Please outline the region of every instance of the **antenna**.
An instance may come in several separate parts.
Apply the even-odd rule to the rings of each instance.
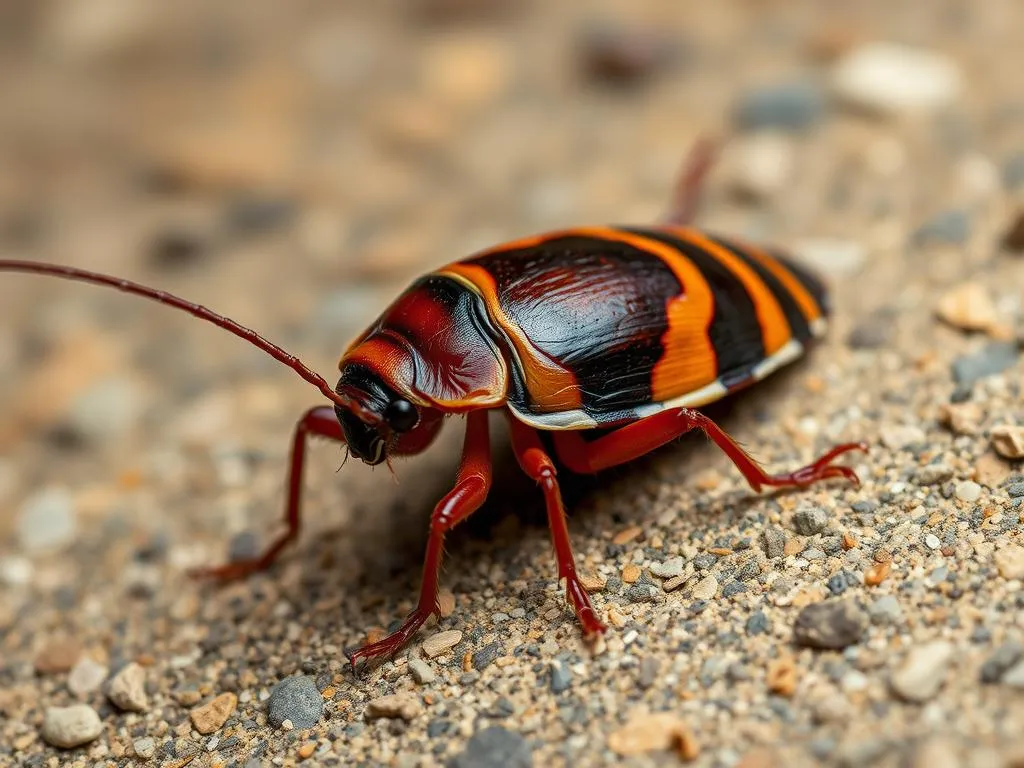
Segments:
[[[313,371],[297,358],[252,330],[203,306],[186,300],[164,291],[155,289],[124,279],[86,270],[51,263],[0,259],[0,271],[12,271],[45,275],[110,287],[182,310],[196,317],[209,322],[242,338],[293,370],[306,381],[317,387],[322,394],[337,405],[347,410],[355,412],[366,420],[373,419],[377,415],[368,412],[352,399],[335,392],[324,378]]]

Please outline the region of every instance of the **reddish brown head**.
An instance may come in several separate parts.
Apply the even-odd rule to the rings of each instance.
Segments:
[[[497,346],[481,300],[471,289],[447,277],[430,275],[414,283],[346,351],[339,364],[340,376],[336,390],[339,395],[358,404],[358,408],[335,407],[352,454],[369,464],[379,464],[390,454],[412,454],[424,449],[434,439],[444,415],[503,405],[507,389],[507,364]]]

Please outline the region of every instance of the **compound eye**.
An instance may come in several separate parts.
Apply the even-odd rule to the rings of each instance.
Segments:
[[[384,418],[390,428],[396,432],[406,432],[412,429],[418,423],[418,414],[416,409],[409,401],[402,399],[397,399],[388,404],[384,412]]]

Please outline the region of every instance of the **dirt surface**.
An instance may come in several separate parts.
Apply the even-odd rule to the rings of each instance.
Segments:
[[[253,348],[182,314],[96,288],[15,274],[0,274],[0,757],[2,765],[378,766],[679,765],[1011,766],[1024,764],[1024,399],[1019,342],[1024,300],[1024,207],[1024,12],[1016,1],[830,4],[627,2],[575,3],[427,0],[410,3],[136,3],[130,1],[4,3],[0,20],[0,257],[46,259],[116,273],[186,296],[253,326],[330,377],[341,349],[416,274],[500,241],[570,224],[649,223],[664,210],[679,161],[701,134],[728,140],[700,210],[701,226],[789,248],[832,283],[835,314],[828,340],[802,361],[711,413],[773,471],[797,468],[839,441],[867,440],[871,453],[853,458],[863,483],[759,496],[707,441],[687,438],[629,467],[565,483],[575,550],[610,632],[588,649],[557,582],[539,493],[518,472],[496,429],[497,484],[486,507],[449,540],[443,611],[400,656],[354,679],[342,654],[406,614],[414,602],[429,511],[452,479],[462,428],[454,422],[426,455],[374,471],[319,443],[310,454],[303,535],[271,571],[221,589],[189,580],[186,569],[252,551],[277,531],[291,426],[317,393]]]

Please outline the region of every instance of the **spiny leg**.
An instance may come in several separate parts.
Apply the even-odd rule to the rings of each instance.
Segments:
[[[555,433],[554,440],[559,457],[572,472],[592,473],[633,460],[663,445],[693,429],[699,429],[719,447],[737,467],[755,491],[760,491],[763,486],[782,487],[804,487],[826,479],[842,477],[859,486],[859,479],[851,467],[831,464],[838,456],[854,450],[867,451],[867,444],[862,442],[838,445],[810,464],[792,472],[770,475],[723,430],[707,416],[686,407],[664,411],[620,428],[591,442],[586,442],[580,435],[568,431]]]
[[[354,669],[359,661],[391,656],[401,648],[432,614],[438,611],[438,580],[445,534],[478,509],[486,498],[490,489],[492,477],[487,410],[468,413],[463,452],[454,488],[438,503],[432,514],[429,534],[424,562],[421,589],[417,606],[397,630],[378,642],[363,646],[347,655]]]
[[[567,594],[586,636],[591,637],[606,630],[606,626],[600,621],[580,580],[575,565],[568,529],[566,515],[557,480],[555,466],[545,451],[535,431],[510,416],[512,446],[518,462],[526,474],[540,484],[544,495],[551,534],[556,554],[559,578],[566,580]]]
[[[667,213],[662,217],[661,224],[680,226],[690,224],[695,217],[703,185],[716,157],[718,148],[717,144],[707,137],[697,141],[685,160],[676,182]]]
[[[344,442],[344,435],[332,406],[318,406],[307,411],[296,424],[292,442],[289,471],[287,483],[288,487],[284,518],[287,529],[274,540],[260,556],[228,563],[221,566],[197,568],[189,572],[194,578],[209,578],[224,582],[241,578],[257,571],[264,570],[272,564],[287,544],[297,538],[300,530],[300,505],[304,463],[307,439],[313,435]]]

